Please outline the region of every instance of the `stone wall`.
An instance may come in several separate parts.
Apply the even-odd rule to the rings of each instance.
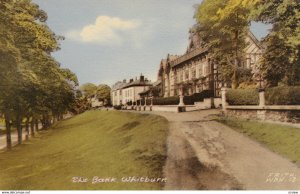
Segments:
[[[300,123],[300,110],[255,110],[235,109],[227,109],[226,111],[226,115],[245,119],[257,120],[268,121],[283,122],[296,123]]]

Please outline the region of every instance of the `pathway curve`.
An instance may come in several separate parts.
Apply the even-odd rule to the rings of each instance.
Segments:
[[[160,115],[168,119],[169,123],[169,134],[167,142],[168,150],[168,155],[165,170],[165,176],[169,179],[164,189],[252,189],[283,189],[287,190],[296,189],[300,189],[300,168],[288,160],[271,151],[259,143],[240,133],[224,125],[210,119],[212,114],[219,114],[218,110],[203,110],[203,111],[179,113],[157,112],[150,113]]]

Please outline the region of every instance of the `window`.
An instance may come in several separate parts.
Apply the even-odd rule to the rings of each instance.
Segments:
[[[196,77],[196,70],[194,68],[192,71],[192,79],[195,79]]]
[[[190,71],[186,70],[185,75],[185,80],[188,80],[189,78],[189,72]]]
[[[199,76],[202,76],[203,74],[203,67],[202,63],[199,67]]]

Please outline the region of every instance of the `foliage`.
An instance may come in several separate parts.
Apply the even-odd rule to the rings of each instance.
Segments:
[[[195,93],[189,96],[184,96],[183,100],[185,105],[193,105],[196,103],[194,102],[199,102],[204,100],[204,98],[209,98],[214,96],[213,91],[211,90],[204,90],[199,93]]]
[[[219,71],[223,80],[228,82],[231,81],[233,88],[237,87],[239,83],[237,72],[238,69],[241,65],[244,58],[244,50],[246,46],[245,38],[249,29],[249,16],[251,9],[258,1],[242,0],[217,0],[213,1],[209,0],[204,0],[199,7],[195,16],[198,23],[197,32],[199,33],[210,53],[212,58],[212,62],[218,64]]]
[[[268,105],[300,105],[300,86],[281,86],[277,87],[267,88],[265,93],[266,103]]]
[[[35,190],[102,190],[131,189],[144,190],[162,189],[163,185],[159,183],[122,183],[121,178],[131,176],[146,177],[163,177],[163,167],[165,163],[166,155],[166,142],[168,122],[162,117],[151,115],[146,115],[113,111],[102,111],[96,110],[83,113],[72,118],[58,123],[49,130],[39,134],[39,138],[31,139],[26,146],[17,146],[13,152],[2,152],[0,155],[0,189]],[[92,184],[91,180],[94,176],[103,177],[116,177],[119,183]],[[86,177],[90,179],[88,183],[73,183],[71,178],[77,176]]]
[[[300,64],[299,57],[295,61],[293,58],[296,54],[295,52],[299,52],[299,50],[294,50],[290,45],[286,44],[284,40],[280,38],[276,35],[270,35],[264,40],[266,48],[262,58],[260,70],[263,78],[267,80],[269,86],[276,86],[280,83],[284,83],[286,85],[294,85],[299,84],[300,80]]]
[[[263,55],[262,66],[261,70],[264,77],[270,86],[277,86],[280,82],[286,85],[295,85],[299,84],[300,80],[300,10],[300,4],[298,0],[263,0],[258,3],[256,7],[252,12],[252,16],[255,20],[270,24],[273,26],[270,33],[264,41],[266,49]]]
[[[121,110],[122,109],[122,105],[116,105],[112,107],[116,110]]]
[[[153,105],[178,105],[179,103],[179,97],[177,96],[173,96],[175,97],[171,97],[159,98],[161,97],[157,98],[154,98],[153,101]]]
[[[80,89],[85,97],[90,98],[94,97],[96,94],[98,89],[96,85],[92,83],[87,83],[82,85],[81,84]]]
[[[105,100],[110,101],[110,97],[111,99],[110,95],[111,89],[108,85],[102,84],[97,87],[96,96],[100,101],[104,101]]]
[[[230,106],[231,105],[258,105],[259,103],[259,95],[257,90],[255,89],[231,89],[226,92],[226,99]]]
[[[59,41],[61,37],[54,34],[46,24],[47,14],[36,5],[29,0],[21,0],[17,1],[5,0],[1,0],[0,3],[0,87],[0,114],[4,114],[6,124],[7,140],[7,146],[11,147],[10,129],[13,122],[17,127],[19,143],[22,141],[22,134],[21,121],[26,117],[26,123],[36,123],[40,120],[44,128],[49,127],[51,119],[55,118],[59,119],[72,105],[75,99],[74,92],[78,82],[76,75],[69,70],[60,68],[60,64],[51,56],[51,53],[59,49]]]
[[[102,84],[101,84],[98,86],[92,83],[87,83],[80,86],[80,91],[82,92],[83,96],[87,98],[87,99],[96,98],[100,101],[104,101],[105,103],[105,105],[110,105],[111,97],[110,95],[111,89],[108,85]]]

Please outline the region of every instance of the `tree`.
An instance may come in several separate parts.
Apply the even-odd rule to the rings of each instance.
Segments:
[[[268,24],[272,24],[272,28],[270,33],[264,40],[263,42],[266,48],[262,58],[261,70],[264,77],[268,82],[270,86],[275,86],[281,83],[288,85],[296,85],[300,83],[300,62],[299,58],[300,54],[300,0],[262,0],[256,5],[256,9],[253,9],[252,16],[256,21],[261,21]]]
[[[249,29],[249,16],[251,9],[251,7],[255,5],[256,1],[244,0],[204,0],[198,9],[195,16],[197,20],[198,24],[197,30],[202,38],[205,45],[208,49],[213,62],[217,64],[223,81],[231,81],[233,88],[237,88],[239,83],[238,76],[238,69],[241,65],[244,58],[244,50],[246,46],[245,38]]]
[[[102,84],[100,85],[99,85],[97,89],[96,96],[100,101],[104,101],[105,103],[105,100],[107,104],[110,104],[110,98],[111,100],[110,92],[111,94],[111,89],[108,85]]]
[[[80,89],[85,97],[90,98],[94,97],[96,95],[97,91],[97,86],[95,84],[91,83],[85,83],[87,84],[82,84],[84,85],[80,86]]]
[[[36,129],[38,128],[38,120],[40,120],[44,128],[50,126],[52,118],[60,116],[68,110],[75,100],[75,87],[78,85],[77,76],[67,69],[61,69],[59,63],[50,54],[59,49],[59,42],[62,38],[54,34],[45,23],[47,19],[47,14],[36,5],[29,0],[0,0],[0,71],[1,90],[0,97],[0,113],[4,114],[7,133],[7,147],[10,148],[11,144],[10,130],[12,126],[16,127],[18,132],[18,142],[22,143],[22,121],[26,119],[25,129],[29,135],[29,121],[31,124],[31,128],[33,133],[34,124]]]

